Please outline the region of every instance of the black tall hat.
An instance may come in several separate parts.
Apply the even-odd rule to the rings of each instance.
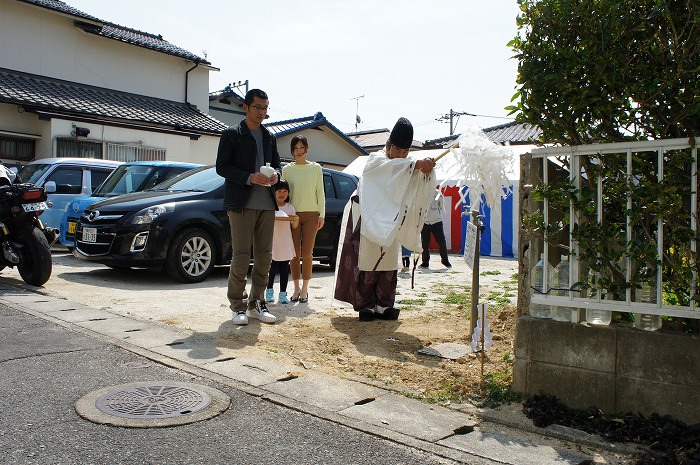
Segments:
[[[411,147],[413,140],[413,129],[412,125],[408,119],[403,117],[399,118],[391,132],[388,143],[402,149],[407,149]]]

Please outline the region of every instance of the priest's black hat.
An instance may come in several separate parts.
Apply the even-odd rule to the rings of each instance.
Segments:
[[[396,123],[389,136],[388,143],[402,149],[407,149],[411,147],[413,140],[413,129],[412,125],[408,119],[401,117]]]

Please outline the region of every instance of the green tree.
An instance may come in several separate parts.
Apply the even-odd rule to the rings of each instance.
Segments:
[[[517,18],[519,33],[510,43],[519,62],[516,94],[510,107],[511,113],[517,113],[517,120],[541,127],[543,142],[575,145],[588,143],[700,136],[700,0],[518,0],[522,12]]]

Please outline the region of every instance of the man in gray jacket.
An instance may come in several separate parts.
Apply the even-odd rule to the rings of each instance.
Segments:
[[[268,95],[260,89],[252,89],[246,94],[243,106],[246,117],[239,125],[227,128],[222,134],[218,149],[216,164],[216,172],[226,180],[224,206],[227,210],[231,232],[232,258],[229,275],[227,295],[233,315],[233,324],[248,325],[248,316],[266,323],[275,323],[277,318],[267,310],[264,296],[271,262],[274,224],[277,205],[272,187],[278,182],[281,164],[275,138],[262,124],[267,115]],[[251,289],[246,300],[245,289],[250,259],[251,246],[254,257]],[[259,170],[267,165],[274,169],[274,174],[263,174]]]

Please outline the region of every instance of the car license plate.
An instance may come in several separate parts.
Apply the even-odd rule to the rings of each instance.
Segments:
[[[96,242],[97,236],[97,229],[95,228],[83,228],[83,233],[82,237],[84,242],[92,242],[92,243]]]
[[[75,222],[68,222],[68,233],[71,234],[75,234],[76,224]]]
[[[22,204],[22,206],[25,212],[43,211],[48,209],[48,206],[46,202],[38,202],[36,203],[30,203]]]

